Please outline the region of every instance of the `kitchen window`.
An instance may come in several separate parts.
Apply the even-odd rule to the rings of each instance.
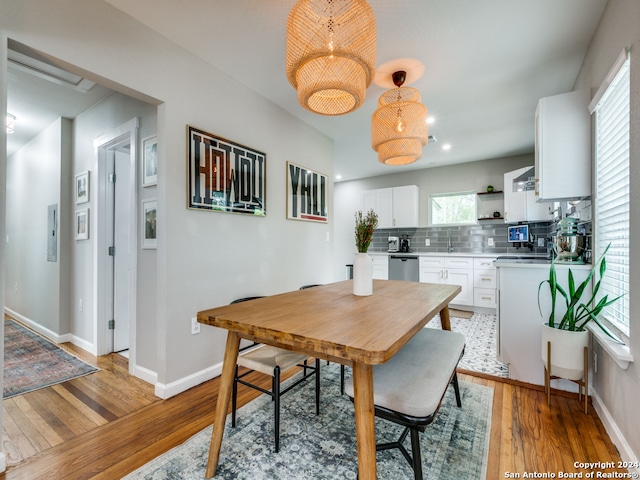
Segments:
[[[613,68],[596,94],[589,107],[594,118],[595,132],[595,183],[593,204],[594,208],[594,252],[597,259],[610,244],[606,257],[607,270],[599,292],[600,297],[608,294],[609,300],[624,294],[622,299],[610,306],[605,312],[605,318],[626,335],[629,336],[629,251],[630,207],[629,194],[630,188],[629,165],[630,99],[630,71],[628,54],[623,51]]]
[[[477,196],[475,191],[473,192],[464,192],[430,195],[429,198],[429,212],[431,225],[477,224],[477,209],[476,202]]]

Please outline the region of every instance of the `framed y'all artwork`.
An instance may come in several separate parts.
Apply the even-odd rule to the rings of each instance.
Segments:
[[[153,249],[157,248],[157,203],[156,199],[147,199],[142,201],[143,234],[142,249]]]
[[[328,218],[327,195],[328,181],[328,176],[287,161],[287,219],[321,222],[327,222]]]
[[[90,185],[90,172],[86,171],[79,174],[75,176],[75,203],[80,204],[85,203],[89,201]]]
[[[76,216],[75,223],[75,240],[87,240],[89,237],[89,209],[85,209],[76,211],[75,216]]]
[[[262,216],[266,216],[266,154],[187,125],[188,164],[188,208],[193,209],[244,214]]]
[[[157,184],[157,173],[158,169],[157,150],[157,136],[154,135],[143,139],[142,145],[143,143],[142,153],[143,151],[142,174],[142,186],[147,187],[152,186]]]

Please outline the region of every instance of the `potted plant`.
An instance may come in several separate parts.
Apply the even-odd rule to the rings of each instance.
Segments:
[[[604,308],[616,302],[620,297],[609,300],[607,294],[598,300],[596,299],[606,268],[605,254],[609,250],[609,245],[595,263],[584,281],[577,286],[571,269],[568,270],[568,284],[566,288],[558,283],[555,265],[555,260],[551,264],[549,275],[549,279],[540,283],[538,291],[538,305],[541,316],[540,294],[543,284],[549,285],[551,297],[551,311],[547,322],[543,325],[542,340],[542,359],[546,369],[545,386],[548,387],[548,376],[555,376],[575,381],[581,380],[585,371],[586,360],[584,352],[588,345],[589,336],[585,326],[592,320],[611,338],[618,341],[599,320],[598,316]],[[558,322],[556,318],[556,301],[560,295],[565,301],[566,311]],[[590,292],[589,286],[597,272],[598,278]],[[584,294],[589,301],[584,302],[582,298]],[[552,362],[547,362],[550,357]],[[549,351],[549,341],[551,347]]]
[[[353,291],[354,295],[365,296],[372,295],[372,284],[373,270],[372,261],[367,252],[373,237],[374,231],[378,224],[378,216],[372,209],[364,216],[361,210],[355,213],[355,241],[358,252],[354,260],[353,277]]]

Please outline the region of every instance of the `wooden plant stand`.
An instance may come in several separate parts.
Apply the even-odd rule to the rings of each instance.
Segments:
[[[570,380],[578,385],[578,396],[580,402],[583,394],[583,387],[584,389],[584,413],[588,414],[588,347],[584,347],[584,361],[583,380]],[[551,389],[550,381],[553,379],[558,379],[563,377],[551,375],[551,342],[547,341],[547,363],[544,368],[545,388],[545,392],[547,396],[548,405],[550,405]]]

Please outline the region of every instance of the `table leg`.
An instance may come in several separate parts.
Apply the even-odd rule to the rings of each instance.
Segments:
[[[448,306],[446,306],[440,311],[440,315],[441,325],[443,330],[451,330],[450,318]]]
[[[210,447],[206,471],[206,478],[210,478],[215,475],[217,468],[228,408],[233,386],[235,368],[239,349],[240,339],[237,333],[229,331],[227,339],[220,385],[215,414]]]
[[[354,399],[357,444],[359,480],[376,480],[376,447],[374,423],[373,380],[373,374],[372,365],[354,362],[353,367]]]

